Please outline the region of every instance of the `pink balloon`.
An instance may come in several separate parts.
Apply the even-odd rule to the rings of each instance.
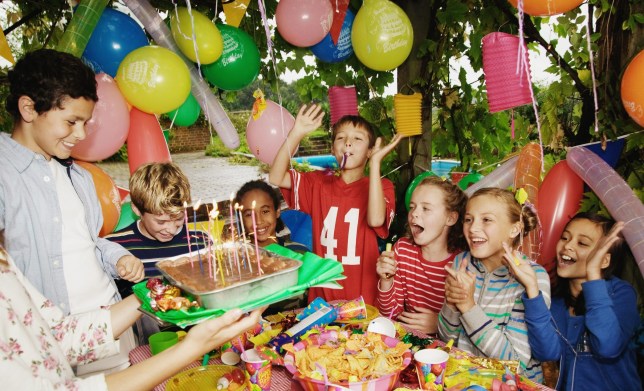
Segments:
[[[294,117],[285,109],[276,103],[270,100],[266,100],[267,107],[256,121],[251,114],[247,124],[246,135],[249,148],[254,155],[260,160],[265,163],[271,165],[279,149],[284,142],[295,121]],[[297,150],[297,145],[295,145],[291,154],[292,156]]]
[[[143,164],[151,162],[171,162],[171,156],[160,125],[157,118],[154,114],[145,113],[133,107],[130,113],[130,118],[131,128],[127,140],[128,164],[132,174],[137,168]]]
[[[604,204],[614,219],[625,223],[622,233],[628,243],[642,274],[644,275],[644,206],[626,182],[603,160],[597,155],[586,148],[580,147],[570,148],[567,154],[567,159],[572,170],[583,179]]]
[[[322,41],[329,32],[332,24],[333,16],[333,9],[329,0],[279,0],[275,14],[277,27],[281,36],[288,42],[295,46],[302,47],[307,47],[312,46]]]
[[[91,120],[87,123],[87,136],[73,148],[72,155],[75,159],[92,162],[105,159],[116,153],[124,144],[128,136],[130,121],[128,105],[112,77],[104,73],[96,74],[98,101],[95,106]]]

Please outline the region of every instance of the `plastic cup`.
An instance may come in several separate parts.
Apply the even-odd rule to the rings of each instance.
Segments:
[[[365,303],[362,296],[358,298],[353,300],[349,300],[341,304],[337,309],[338,315],[337,320],[354,320],[365,319],[367,316],[367,312]]]
[[[179,340],[178,336],[176,332],[167,331],[163,331],[151,335],[148,340],[152,354],[155,355],[176,344]]]
[[[422,349],[415,353],[414,358],[420,386],[424,390],[442,390],[444,383],[444,376],[449,354],[443,350],[435,349]]]
[[[240,361],[240,352],[234,347],[230,341],[225,343],[221,347],[221,359],[224,364],[233,366],[238,364]]]
[[[264,359],[262,359],[255,349],[249,349],[241,354],[241,359],[244,365],[243,366],[251,383],[256,385],[263,391],[270,391],[271,386],[272,366],[271,361]]]

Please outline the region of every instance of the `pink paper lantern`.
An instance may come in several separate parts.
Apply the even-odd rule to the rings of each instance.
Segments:
[[[328,92],[330,108],[331,124],[332,126],[341,118],[346,115],[358,115],[357,93],[354,86],[332,86]]]
[[[483,68],[488,97],[489,111],[493,113],[530,103],[532,102],[529,83],[531,83],[529,59],[527,49],[524,44],[525,67],[521,68],[521,72],[517,74],[517,61],[519,54],[519,37],[501,32],[486,34],[482,41]]]

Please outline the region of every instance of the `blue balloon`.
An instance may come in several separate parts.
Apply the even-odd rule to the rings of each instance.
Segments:
[[[136,21],[126,14],[110,8],[106,8],[103,12],[94,30],[82,56],[93,69],[96,73],[103,72],[115,77],[120,63],[127,54],[134,50],[149,44],[147,37],[143,29]]]
[[[331,63],[340,62],[350,57],[353,53],[353,49],[351,39],[351,33],[352,27],[355,17],[354,13],[348,8],[342,26],[337,45],[334,44],[330,33],[319,43],[310,47],[313,54],[322,61]]]

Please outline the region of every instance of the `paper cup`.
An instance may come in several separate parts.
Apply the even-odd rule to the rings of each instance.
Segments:
[[[243,362],[243,366],[251,383],[256,385],[263,391],[270,391],[271,386],[272,366],[271,361],[264,359],[262,359],[255,349],[249,349],[241,354],[241,359]]]
[[[365,303],[361,295],[359,298],[341,303],[337,308],[338,313],[337,320],[353,320],[366,319],[367,315],[367,311]]]
[[[431,390],[442,391],[443,389],[445,369],[449,358],[449,354],[443,350],[435,349],[423,349],[414,354],[414,358],[420,386],[424,390]]]
[[[176,344],[179,340],[178,336],[176,332],[167,331],[163,331],[151,335],[148,340],[152,354],[155,355],[172,346]]]

